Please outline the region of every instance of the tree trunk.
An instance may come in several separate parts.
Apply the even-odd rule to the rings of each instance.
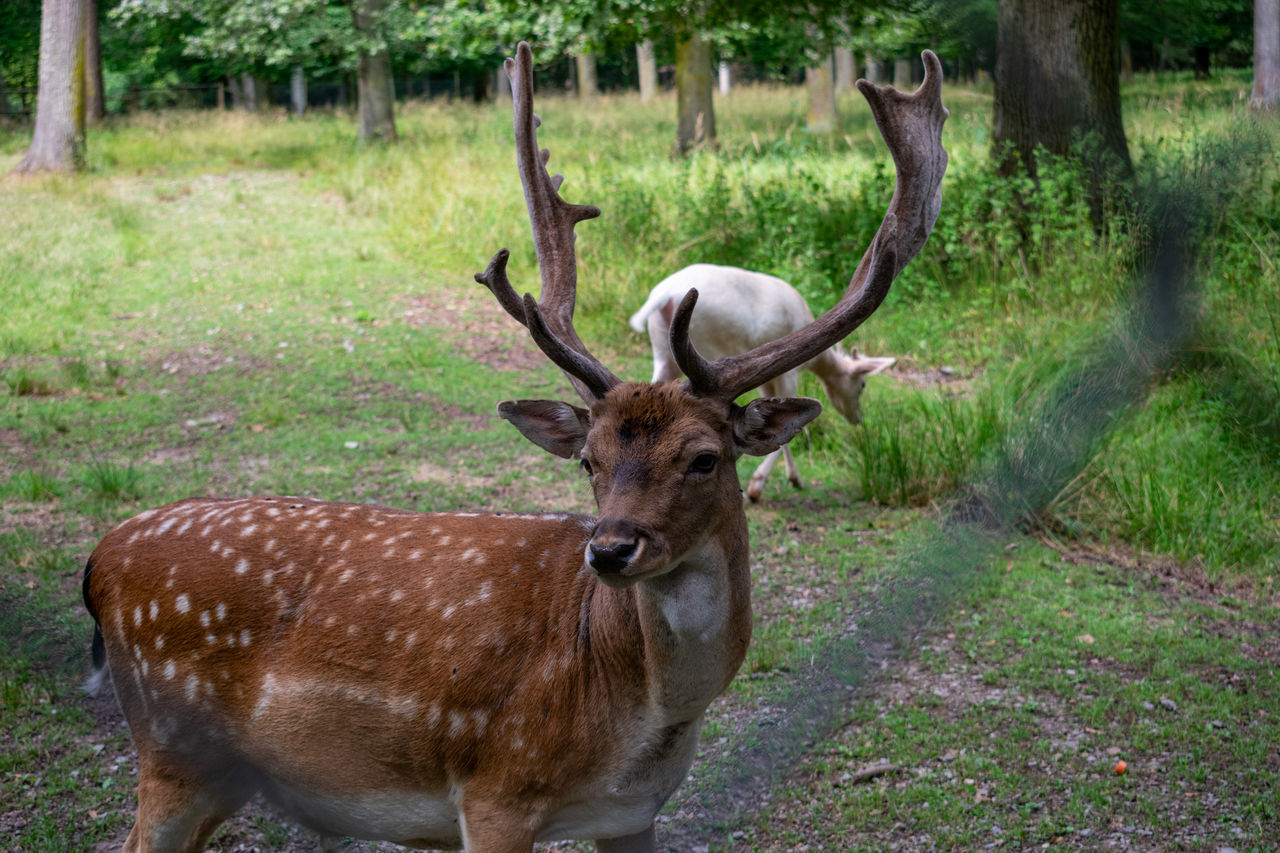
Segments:
[[[835,94],[839,95],[852,90],[856,77],[856,67],[853,52],[849,48],[837,47],[834,52],[835,81],[834,82]]]
[[[993,141],[997,158],[1011,153],[1034,175],[1036,145],[1060,156],[1071,156],[1084,136],[1093,136],[1088,166],[1099,180],[1116,172],[1126,175],[1132,170],[1122,122],[1119,81],[1118,0],[999,0]],[[1002,168],[1017,169],[1017,162],[1004,162]]]
[[[1254,0],[1254,80],[1249,103],[1251,109],[1274,112],[1280,110],[1280,0]]]
[[[651,101],[657,94],[658,88],[658,75],[656,59],[653,42],[647,39],[636,45],[640,94],[641,103]]]
[[[1193,50],[1194,62],[1194,79],[1201,80],[1210,78],[1211,62],[1211,52],[1209,47],[1205,45],[1196,45]]]
[[[865,56],[865,64],[866,70],[865,79],[872,83],[879,84],[883,83],[884,77],[884,72],[883,65],[878,59],[874,58],[869,51]]]
[[[259,108],[259,96],[257,82],[256,78],[252,74],[246,73],[240,74],[240,105],[243,110],[250,112],[256,112]]]
[[[106,116],[105,101],[105,93],[103,81],[100,32],[97,0],[85,0],[85,33],[86,115],[87,121],[93,124],[99,124]]]
[[[713,96],[711,45],[695,32],[686,30],[676,37],[677,133],[674,155],[682,156],[695,147],[705,145],[716,148],[716,141]]]
[[[397,135],[394,120],[394,90],[389,51],[381,41],[380,30],[382,14],[385,8],[385,0],[355,0],[352,5],[352,16],[355,29],[379,47],[370,52],[360,51],[357,65],[357,106],[359,117],[358,139],[362,143],[395,141]]]
[[[912,64],[910,59],[904,58],[896,58],[894,62],[893,86],[903,92],[909,92],[913,90],[912,81]]]
[[[578,95],[580,99],[589,101],[595,99],[599,93],[597,74],[596,56],[591,53],[581,53],[575,55],[578,84]]]
[[[308,105],[307,84],[304,70],[301,65],[294,65],[291,73],[290,86],[291,105],[294,115],[301,117],[306,111]]]
[[[1134,71],[1132,50],[1132,46],[1130,41],[1126,39],[1121,41],[1120,47],[1121,65],[1121,78],[1123,82],[1128,83],[1133,82],[1134,78]]]
[[[828,54],[822,64],[804,69],[808,99],[808,112],[806,129],[811,132],[828,133],[835,131],[838,126],[835,86],[834,87],[835,71],[833,54]]]
[[[36,118],[31,147],[13,171],[19,174],[46,171],[76,171],[84,167],[86,114],[85,91],[85,0],[44,0],[42,7]]]
[[[718,89],[719,93],[723,96],[729,95],[731,88],[731,69],[728,62],[720,61],[717,67]]]

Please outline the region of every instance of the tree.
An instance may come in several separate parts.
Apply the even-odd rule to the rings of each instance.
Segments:
[[[75,171],[83,168],[85,151],[85,48],[86,0],[44,0],[41,17],[38,99],[35,125],[31,147],[13,171],[20,174],[48,171]]]
[[[1079,144],[1088,141],[1092,155],[1088,164],[1096,177],[1132,171],[1121,116],[1119,84],[1118,0],[999,0],[994,125],[995,155],[1004,161],[1004,169],[1024,168],[1034,174],[1036,148],[1041,147],[1053,154],[1069,156],[1079,153]]]
[[[642,102],[650,101],[656,96],[658,88],[658,72],[653,41],[649,39],[644,39],[636,43],[636,49],[640,96]]]
[[[1276,112],[1280,105],[1280,0],[1254,0],[1254,79],[1249,104],[1252,109]]]
[[[394,120],[394,86],[391,68],[390,50],[386,40],[387,30],[385,16],[387,5],[385,0],[352,0],[351,12],[354,29],[364,40],[358,55],[357,70],[359,133],[359,140],[363,143],[378,141],[387,142],[395,141],[397,136]]]
[[[686,28],[676,35],[677,136],[674,151],[678,155],[683,155],[697,147],[709,147],[713,149],[717,146],[713,97],[712,58],[712,44],[693,28]]]
[[[85,0],[86,5],[85,58],[84,62],[86,94],[86,115],[88,121],[96,124],[106,117],[106,113],[101,41],[100,34],[99,8],[97,0]]]
[[[805,69],[805,79],[808,98],[808,108],[806,129],[812,132],[828,133],[838,129],[838,119],[836,100],[834,54],[829,53],[824,60]]]

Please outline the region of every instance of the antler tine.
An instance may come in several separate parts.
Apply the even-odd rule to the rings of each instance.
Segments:
[[[731,399],[809,360],[850,334],[880,306],[898,274],[923,246],[936,221],[941,206],[941,182],[949,160],[940,135],[949,111],[941,105],[942,65],[935,54],[928,49],[922,53],[926,77],[915,93],[907,94],[860,79],[856,84],[870,105],[875,121],[893,157],[897,177],[895,191],[880,227],[863,256],[840,302],[824,315],[802,329],[743,354],[706,362],[688,340],[688,317],[681,314],[692,312],[693,303],[687,298],[677,311],[671,330],[673,355],[688,379],[688,387],[696,395]]]
[[[476,279],[488,286],[505,310],[527,327],[542,351],[566,373],[578,392],[589,403],[599,398],[620,380],[591,355],[576,333],[573,323],[577,281],[574,227],[575,223],[601,215],[598,206],[567,203],[558,193],[564,176],[549,176],[546,167],[551,151],[537,148],[536,129],[542,121],[533,111],[532,53],[527,43],[519,44],[515,58],[505,60],[504,67],[512,83],[517,164],[526,199],[542,281],[540,299],[535,303],[528,295],[521,303],[505,274],[506,257],[500,253]]]
[[[510,283],[506,271],[506,267],[510,252],[504,248],[495,254],[483,272],[473,275],[476,281],[485,285],[493,294],[501,306],[516,320],[527,327],[527,323],[523,302]]]

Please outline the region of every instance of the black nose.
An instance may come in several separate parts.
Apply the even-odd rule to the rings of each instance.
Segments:
[[[589,546],[588,551],[589,555],[588,562],[593,569],[602,574],[613,574],[618,573],[625,569],[637,548],[636,541],[622,541],[598,546],[594,541]]]

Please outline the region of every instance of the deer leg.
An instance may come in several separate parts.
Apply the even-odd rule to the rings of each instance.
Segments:
[[[785,465],[788,479],[792,486],[797,489],[804,489],[804,484],[793,456],[789,443],[781,448],[783,452]]]
[[[766,455],[750,479],[747,491],[747,497],[753,503],[760,501],[765,481],[785,446]]]
[[[532,853],[534,846],[534,832],[529,821],[521,819],[521,816],[486,806],[464,807],[460,819],[464,853]]]
[[[595,842],[597,853],[654,853],[656,846],[654,829],[651,824],[648,828],[639,833],[623,837],[608,839],[599,839]]]
[[[227,773],[225,779],[211,785],[208,774],[141,754],[137,818],[123,848],[124,853],[201,853],[207,840],[217,826],[237,811],[251,797],[252,789],[243,779],[236,780],[234,773]]]

